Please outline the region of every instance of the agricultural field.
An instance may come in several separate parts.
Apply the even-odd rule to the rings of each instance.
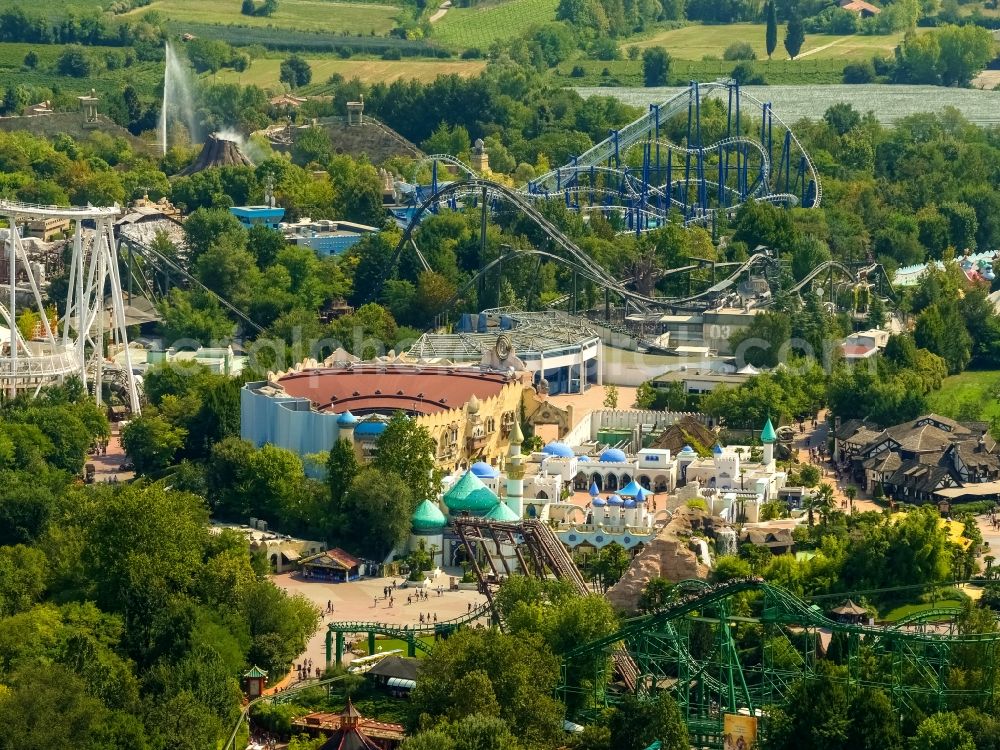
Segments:
[[[447,47],[454,49],[478,48],[484,50],[496,41],[510,39],[521,35],[532,27],[554,20],[558,0],[508,0],[501,3],[483,3],[470,8],[451,8],[443,18],[434,24],[432,38]]]
[[[612,86],[643,87],[642,63],[637,60],[598,61],[594,60],[574,60],[560,64],[553,74],[563,79],[566,85],[607,87]],[[794,61],[774,59],[757,63],[757,68],[765,77],[769,84],[788,84],[793,83],[815,85],[840,84],[843,78],[843,62],[827,59],[808,58]],[[695,60],[673,59],[670,65],[670,78],[678,85],[691,80],[708,81],[729,76],[737,62],[719,60]],[[576,78],[571,74],[575,68],[577,72]]]
[[[70,95],[79,95],[89,92],[92,87],[100,94],[119,92],[126,83],[131,83],[141,95],[150,96],[158,95],[162,83],[163,69],[162,63],[146,62],[115,70],[102,70],[100,74],[86,78],[76,78],[64,76],[55,71],[56,60],[64,49],[58,45],[44,45],[21,43],[0,43],[0,86],[10,81],[30,87],[44,87]],[[97,62],[109,53],[121,54],[121,48],[90,46],[85,48],[85,53]],[[36,69],[24,69],[23,60],[29,50],[34,50],[40,59]]]
[[[22,0],[0,0],[0,11],[12,7],[19,7],[30,13],[43,13],[51,17],[61,17],[70,11],[80,13],[101,9],[108,4],[99,0],[36,0],[32,2],[26,2]]]
[[[960,374],[946,378],[940,390],[929,397],[929,404],[934,412],[954,418],[959,417],[959,412],[965,410],[975,410],[976,405],[980,407],[979,412],[974,418],[985,421],[990,421],[1000,417],[1000,371],[992,370],[969,370]]]
[[[799,85],[747,86],[744,90],[762,101],[772,102],[775,113],[785,121],[792,123],[801,118],[819,119],[830,106],[842,102],[849,103],[862,112],[871,111],[882,123],[891,124],[911,114],[938,111],[946,107],[954,107],[973,123],[984,126],[1000,125],[1000,92],[930,86],[877,84],[857,85],[841,85],[823,86]],[[653,88],[627,87],[594,87],[574,86],[582,96],[598,95],[615,97],[630,105],[642,107],[665,101],[682,90],[676,87]],[[567,86],[580,79],[566,78]],[[672,77],[677,75],[672,67]]]
[[[24,43],[0,43],[0,70],[7,72],[20,72],[23,67],[23,61],[25,56],[29,51],[33,50],[39,58],[38,69],[42,69],[54,66],[57,59],[63,50],[61,46]],[[90,49],[98,50],[102,48],[94,47]]]
[[[450,61],[405,59],[396,61],[353,59],[345,60],[331,56],[325,57],[305,56],[312,69],[312,82],[302,93],[316,94],[323,93],[325,82],[335,73],[349,80],[356,77],[366,83],[383,82],[388,83],[400,79],[416,79],[424,82],[431,81],[439,75],[455,74],[466,77],[476,75],[485,68],[485,61]],[[264,88],[277,89],[283,87],[279,79],[281,58],[263,58],[254,60],[248,70],[240,73],[230,70],[221,71],[210,78],[215,81],[240,83],[244,85],[253,84]]]
[[[621,48],[626,49],[630,47],[664,47],[674,59],[689,60],[703,60],[706,56],[721,57],[726,48],[733,43],[746,41],[753,45],[758,60],[766,61],[765,24],[739,24],[723,25],[689,25],[681,28],[661,31],[643,39],[622,42]],[[844,61],[869,59],[876,55],[889,56],[902,39],[903,33],[874,36],[857,34],[844,36],[807,34],[798,58],[833,59]],[[778,45],[772,60],[789,60],[782,44],[784,29],[779,29]]]
[[[404,11],[398,6],[369,2],[328,2],[324,0],[280,0],[277,12],[271,17],[256,17],[241,15],[238,0],[230,0],[224,3],[216,0],[155,0],[148,6],[134,10],[123,17],[138,16],[151,10],[157,11],[165,18],[175,22],[179,29],[184,22],[219,25],[234,24],[238,25],[355,34],[385,34],[397,25],[399,14]]]

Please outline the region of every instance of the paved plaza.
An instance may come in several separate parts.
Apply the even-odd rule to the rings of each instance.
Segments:
[[[448,573],[443,573],[433,580],[427,590],[427,599],[418,602],[413,588],[394,588],[403,583],[404,577],[366,578],[348,583],[336,583],[306,580],[288,573],[272,576],[274,583],[288,592],[302,594],[323,611],[321,624],[311,639],[304,654],[297,661],[312,659],[314,667],[325,664],[325,646],[326,624],[336,621],[373,621],[402,625],[420,625],[420,614],[435,616],[440,621],[454,618],[467,612],[470,605],[477,608],[486,598],[475,590],[448,590],[452,576],[461,577],[461,571],[456,569]],[[382,595],[385,587],[393,587],[392,604]],[[328,601],[333,607],[332,614],[326,612]],[[407,604],[407,596],[413,596],[413,603]],[[439,585],[444,592],[438,595]]]

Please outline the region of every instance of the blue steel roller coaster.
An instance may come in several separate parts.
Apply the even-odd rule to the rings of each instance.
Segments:
[[[632,280],[616,278],[580,248],[538,210],[538,201],[561,200],[571,210],[619,216],[625,232],[643,233],[671,223],[687,226],[714,224],[720,216],[730,216],[749,200],[809,208],[820,206],[823,188],[815,166],[793,132],[767,104],[745,93],[736,82],[724,80],[705,84],[696,83],[661,104],[651,106],[649,112],[569,162],[516,189],[478,175],[456,157],[440,154],[426,157],[418,166],[430,166],[430,185],[416,185],[403,236],[384,272],[383,281],[394,271],[405,248],[412,247],[424,270],[432,270],[414,238],[422,218],[443,208],[477,207],[482,210],[481,243],[485,249],[487,214],[511,208],[535,223],[549,239],[549,247],[530,250],[512,249],[484,265],[444,308],[449,309],[466,291],[509,260],[530,255],[559,262],[581,278],[601,288],[640,315],[656,315],[665,310],[701,309],[723,300],[746,274],[773,271],[778,265],[776,253],[760,247],[743,263],[713,263],[711,287],[679,297],[656,296],[635,290]],[[811,284],[825,282],[832,296],[836,276],[840,285],[875,287],[882,298],[896,297],[884,269],[869,256],[867,263],[853,269],[834,260],[818,265],[789,291],[799,292]],[[662,271],[661,275],[692,271],[704,266],[698,264]],[[444,169],[452,180],[440,181]],[[727,275],[716,280],[716,269]],[[371,291],[377,298],[381,285]]]
[[[794,133],[773,111],[770,104],[744,93],[736,81],[722,80],[708,83],[692,82],[688,88],[660,104],[650,105],[649,112],[621,129],[611,131],[607,138],[565,164],[534,179],[520,189],[524,195],[541,200],[562,198],[570,209],[621,214],[629,231],[644,232],[674,221],[686,225],[712,223],[721,214],[729,215],[750,199],[809,208],[821,205],[822,187],[816,167]],[[473,170],[454,156],[439,154],[421,160],[431,166],[431,184],[414,190],[416,203],[438,194],[441,187],[439,165],[461,179],[476,177]],[[702,116],[713,99],[723,108],[712,107],[712,117]],[[450,194],[452,206],[462,196]]]

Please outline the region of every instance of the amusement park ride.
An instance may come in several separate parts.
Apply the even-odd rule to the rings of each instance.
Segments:
[[[552,249],[510,249],[485,265],[452,299],[446,310],[472,286],[508,261],[529,256],[558,261],[580,278],[606,290],[606,310],[611,297],[622,300],[635,315],[657,317],[665,310],[694,310],[708,308],[731,294],[737,282],[755,272],[777,269],[779,259],[767,248],[760,248],[745,261],[712,263],[713,281],[709,289],[677,298],[641,294],[630,281],[615,278],[545,217],[536,204],[540,201],[561,200],[569,210],[615,217],[624,231],[639,234],[671,224],[716,227],[719,218],[731,216],[749,200],[809,208],[820,206],[823,188],[815,166],[791,129],[773,112],[771,105],[746,94],[735,81],[720,81],[706,84],[695,84],[661,104],[651,105],[648,113],[572,160],[517,189],[480,176],[455,157],[441,154],[426,157],[423,164],[430,167],[431,184],[415,186],[404,232],[385,275],[395,267],[404,251],[411,247],[425,270],[432,270],[415,239],[421,221],[428,212],[470,206],[481,208],[481,243],[485,248],[487,213],[512,208],[541,228]],[[870,257],[854,269],[833,260],[817,266],[790,291],[797,292],[816,282],[830,282],[822,287],[832,293],[835,275],[849,286],[872,288],[883,297],[895,296],[883,268]],[[688,273],[703,266],[695,263],[660,274]],[[438,182],[442,170],[447,168],[450,182]],[[719,268],[727,275],[716,282],[714,276]]]
[[[924,610],[889,625],[876,625],[865,618],[832,619],[817,605],[757,578],[744,578],[713,585],[701,580],[682,581],[673,588],[670,599],[654,612],[622,621],[617,631],[601,639],[581,644],[563,655],[559,695],[573,718],[584,722],[629,693],[648,698],[668,690],[679,703],[693,747],[722,749],[727,716],[755,717],[765,733],[770,712],[790,701],[795,685],[823,677],[842,682],[849,692],[874,688],[883,690],[900,714],[925,714],[961,705],[986,706],[991,702],[1000,667],[1000,632],[966,633],[958,624],[963,610],[953,607]],[[545,523],[535,520],[504,522],[472,517],[455,518],[455,525],[487,603],[467,616],[432,627],[444,635],[487,615],[502,629],[505,625],[494,605],[494,591],[512,572],[506,559],[517,559],[520,574],[565,581],[582,595],[594,593],[565,549]],[[416,636],[430,634],[432,626],[415,630],[392,624],[365,622],[331,622],[327,628],[327,664],[340,663],[345,635],[368,638],[372,652],[376,633],[406,640],[410,654],[432,648],[415,640]],[[875,594],[871,591],[843,593],[843,597]],[[844,668],[836,672],[823,668],[824,662]]]
[[[7,263],[5,278],[6,295],[0,313],[8,331],[0,353],[0,386],[11,397],[23,392],[35,395],[45,386],[72,376],[78,377],[100,403],[105,382],[121,391],[124,401],[136,415],[140,408],[139,394],[127,345],[127,324],[113,228],[114,219],[120,212],[119,207],[51,207],[0,200],[0,215],[9,226],[4,250]],[[51,312],[44,303],[39,268],[29,257],[19,228],[28,221],[68,220],[72,235],[68,274],[69,278],[62,316],[56,321],[50,320]],[[18,326],[18,314],[25,308],[30,309],[41,330],[25,338]],[[120,347],[124,353],[125,365],[118,365],[106,358],[106,347]]]

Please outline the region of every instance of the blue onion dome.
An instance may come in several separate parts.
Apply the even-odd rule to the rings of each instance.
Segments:
[[[418,532],[428,532],[439,531],[447,525],[447,519],[437,505],[429,500],[425,500],[419,504],[411,517],[411,524],[414,530]]]
[[[636,508],[637,504],[635,498],[628,498],[624,500],[623,507],[626,509],[632,509]]]
[[[697,455],[693,448],[689,445],[685,445],[678,455],[681,456],[692,456]]]
[[[482,461],[480,461],[473,464],[470,469],[474,475],[481,479],[490,479],[497,478],[499,474],[498,470],[494,467]]]
[[[578,456],[578,461],[581,462],[590,462],[590,458],[587,456]]]
[[[592,505],[595,507],[603,507],[607,506],[607,502],[602,498],[598,496],[593,498]]]
[[[600,462],[617,463],[623,463],[627,461],[627,457],[623,450],[615,448],[609,448],[602,452],[599,458]]]
[[[589,489],[589,493],[592,497],[596,497],[601,493],[595,481],[592,481]]]
[[[721,455],[723,453],[723,449],[720,443],[717,442],[713,448],[712,450],[713,454],[717,455]]]
[[[624,501],[620,496],[616,494],[612,494],[607,500],[608,506],[622,506]]]
[[[543,447],[542,452],[551,456],[563,458],[570,458],[574,456],[574,451],[567,444],[557,441],[552,441]]]
[[[344,412],[337,417],[336,424],[340,427],[352,427],[357,424],[358,420],[349,410]]]

